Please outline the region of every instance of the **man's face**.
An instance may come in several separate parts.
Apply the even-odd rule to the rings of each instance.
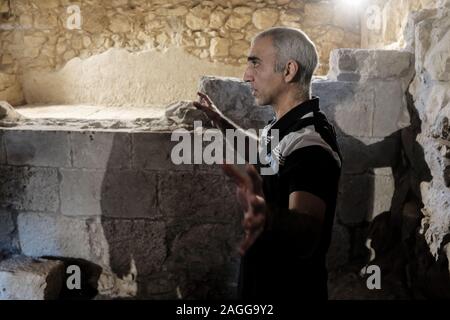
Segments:
[[[265,37],[255,40],[250,50],[247,60],[247,67],[243,77],[245,81],[251,83],[252,93],[256,100],[257,105],[261,106],[266,105],[271,105],[275,104],[280,94],[283,83],[283,75],[281,72],[277,73],[275,72],[276,50],[273,45],[271,37]]]

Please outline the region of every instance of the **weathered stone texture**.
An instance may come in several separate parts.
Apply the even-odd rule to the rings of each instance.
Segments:
[[[4,138],[8,164],[13,165],[26,165],[52,167],[71,167],[71,160],[69,140],[69,133],[64,131],[40,131],[28,130],[26,131],[9,131],[5,133]]]
[[[254,2],[236,1],[230,8],[219,1],[215,1],[197,4],[187,1],[151,2],[135,2],[131,5],[115,4],[106,4],[102,1],[80,1],[74,5],[78,5],[80,10],[80,25],[72,28],[74,22],[78,20],[76,11],[67,12],[69,3],[59,3],[55,6],[42,6],[41,1],[27,0],[15,6],[13,15],[8,15],[0,26],[2,33],[0,41],[5,52],[2,56],[0,78],[0,100],[5,100],[14,105],[35,100],[27,92],[27,88],[22,89],[24,71],[39,71],[47,73],[51,70],[59,69],[72,59],[77,57],[84,59],[94,56],[113,48],[120,48],[132,52],[137,52],[149,49],[158,52],[181,47],[183,52],[196,57],[197,64],[204,64],[205,60],[216,64],[221,74],[227,73],[228,66],[236,67],[229,76],[241,76],[251,38],[259,31],[274,26],[289,26],[303,29],[317,43],[321,61],[317,73],[322,74],[326,73],[328,66],[328,57],[331,50],[340,47],[359,47],[359,26],[353,22],[358,18],[357,12],[347,11],[345,22],[340,17],[339,6],[325,1],[303,3],[295,1],[267,2]],[[181,78],[198,68],[191,64],[186,72],[179,72]],[[185,59],[182,53],[172,62]],[[50,97],[38,102],[48,102]],[[158,64],[160,69],[165,64]],[[217,74],[209,72],[204,74]],[[191,82],[185,79],[185,83]]]
[[[416,57],[416,75],[409,91],[413,97],[416,109],[422,122],[421,131],[417,139],[422,148],[433,179],[429,182],[421,185],[421,195],[425,206],[422,211],[425,216],[423,222],[429,227],[423,231],[431,252],[437,258],[441,250],[441,244],[450,227],[450,217],[448,204],[450,203],[450,191],[446,182],[446,168],[448,164],[449,155],[447,151],[450,145],[448,131],[448,120],[450,116],[450,80],[448,76],[450,56],[450,27],[448,23],[448,17],[450,13],[449,1],[443,1],[442,7],[433,14],[429,12],[419,16],[424,19],[409,26],[414,29],[415,39],[414,45]]]
[[[18,210],[38,211],[49,212],[56,212],[59,207],[58,184],[59,186],[57,170],[52,168],[26,167],[0,166],[0,205]]]
[[[80,168],[102,169],[109,168],[114,168],[123,169],[130,168],[131,164],[131,138],[128,133],[98,132],[81,131],[79,132],[71,132],[70,136],[72,149],[73,167]]]
[[[34,259],[23,256],[16,255],[4,260],[0,261],[0,300],[41,300],[54,299],[58,298],[63,284],[64,270],[62,262],[54,260],[38,259]]]

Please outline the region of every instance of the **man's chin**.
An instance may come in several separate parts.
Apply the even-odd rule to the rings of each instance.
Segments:
[[[265,104],[266,106],[265,101],[262,100],[256,97],[255,98],[255,104],[260,107],[264,106]]]

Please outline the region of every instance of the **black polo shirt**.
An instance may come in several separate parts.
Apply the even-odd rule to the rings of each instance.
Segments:
[[[277,121],[273,120],[264,128],[264,132],[261,138],[268,143],[268,160],[277,173],[270,175],[262,175],[264,188],[264,196],[270,206],[286,209],[289,207],[289,195],[296,191],[305,191],[320,197],[326,204],[326,212],[321,237],[320,244],[312,256],[306,259],[296,254],[294,248],[288,243],[281,243],[274,241],[270,231],[265,230],[242,258],[239,281],[239,296],[245,299],[254,298],[297,299],[311,298],[327,299],[327,282],[326,255],[330,242],[336,204],[341,164],[341,159],[334,129],[319,108],[319,98],[314,98],[299,105],[292,109]],[[278,143],[270,140],[274,130],[278,130],[279,136]]]

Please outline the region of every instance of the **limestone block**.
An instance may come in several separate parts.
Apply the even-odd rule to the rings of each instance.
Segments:
[[[57,17],[53,11],[45,10],[36,15],[34,21],[34,25],[36,29],[53,29],[57,27],[58,26],[58,22]]]
[[[220,11],[216,9],[216,10],[211,13],[209,27],[214,29],[218,29],[222,27],[225,23],[227,15],[222,11]]]
[[[20,213],[17,220],[20,244],[23,254],[34,257],[47,256],[63,257],[84,259],[102,266],[109,266],[108,247],[104,237],[103,229],[100,221],[95,219],[84,219],[47,214],[27,213]]]
[[[208,43],[207,38],[203,37],[199,38],[196,38],[195,41],[195,46],[198,47],[204,47],[208,46]]]
[[[102,215],[103,211],[101,205],[103,180],[105,175],[105,171],[95,170],[60,169],[61,181],[60,191],[61,207],[61,214],[69,216],[89,216]]]
[[[363,85],[361,86],[356,83],[349,82],[322,80],[315,80],[312,85],[312,90],[314,95],[319,97],[321,108],[330,120],[335,124],[338,135],[348,135],[360,137],[371,137],[373,128],[374,94],[370,85]]]
[[[159,201],[160,209],[163,215],[169,218],[172,223],[185,223],[190,221],[213,222],[228,222],[233,213],[229,206],[235,203],[234,198],[227,188],[227,185],[222,175],[212,175],[206,172],[198,172],[194,174],[186,172],[170,172],[160,177],[158,188],[160,195]],[[222,194],[222,196],[217,195]]]
[[[57,212],[59,205],[59,200],[58,191],[59,185],[57,171],[53,168],[20,167],[6,166],[0,167],[0,202],[2,206],[11,206],[11,208],[18,210]]]
[[[168,132],[138,133],[132,133],[133,155],[132,162],[134,168],[146,170],[154,170],[167,171],[172,170],[193,171],[193,158],[190,156],[190,164],[175,164],[172,160],[171,156],[173,148],[187,139],[191,142],[193,147],[193,136],[192,132],[182,131],[185,133],[180,137],[174,136],[174,141],[172,141],[172,133]]]
[[[407,108],[407,104],[402,82],[394,80],[390,81],[373,81],[369,83],[374,91],[375,103],[373,125],[373,137],[385,137],[397,131],[410,125],[410,117]]]
[[[42,46],[47,40],[47,38],[44,34],[40,33],[41,34],[31,35],[25,35],[23,39],[26,48],[38,48]]]
[[[8,164],[15,165],[26,165],[52,167],[71,167],[71,158],[69,140],[69,133],[64,131],[18,130],[6,131],[4,137],[5,145],[7,156]]]
[[[344,78],[348,73],[355,74],[355,81],[362,79],[383,79],[400,78],[405,77],[408,85],[412,76],[413,58],[412,53],[393,50],[376,50],[354,49],[337,49],[332,51],[330,58],[330,70],[327,76],[331,79],[349,81],[348,78]]]
[[[266,8],[257,10],[253,13],[252,20],[253,24],[259,29],[262,30],[266,29],[275,25],[277,21],[279,16],[278,14],[278,10],[274,9],[273,9]]]
[[[120,132],[74,131],[70,133],[71,149],[73,161],[73,167],[80,168],[102,169],[107,168],[130,168],[131,158],[131,138],[128,133]]]
[[[246,26],[251,20],[251,16],[247,15],[242,15],[238,13],[236,13],[236,8],[234,11],[235,13],[230,16],[226,22],[225,25],[227,28],[232,29],[240,30]]]
[[[337,204],[336,215],[344,225],[356,225],[363,222],[372,210],[374,203],[374,176],[369,174],[355,175],[350,175],[344,174],[341,178]]]
[[[168,251],[166,247],[166,232],[164,222],[153,221],[144,219],[103,219],[102,224],[104,234],[109,247],[110,262],[110,266],[113,272],[117,274],[119,277],[130,273],[130,266],[134,263],[138,277],[153,274],[159,271]]]
[[[210,54],[212,58],[221,57],[227,57],[229,53],[230,41],[227,39],[216,37],[211,39],[210,46]]]
[[[64,215],[73,216],[89,216],[100,215],[112,217],[151,217],[156,215],[156,186],[157,182],[155,174],[141,171],[111,169],[106,171],[92,170],[68,170],[62,169],[61,172],[62,179],[61,184],[61,211]]]
[[[129,218],[142,217],[149,218],[158,216],[157,207],[157,175],[152,172],[136,170],[108,170],[105,174],[103,181],[102,190],[101,206],[103,215],[111,217],[131,217]]]
[[[186,15],[186,24],[190,29],[195,30],[202,30],[208,27],[209,23],[210,23],[209,18],[205,17],[201,17],[197,16],[190,12]]]
[[[16,255],[0,262],[0,300],[42,300],[57,299],[62,288],[65,270],[62,262],[56,260],[38,259],[34,259],[24,256]]]

